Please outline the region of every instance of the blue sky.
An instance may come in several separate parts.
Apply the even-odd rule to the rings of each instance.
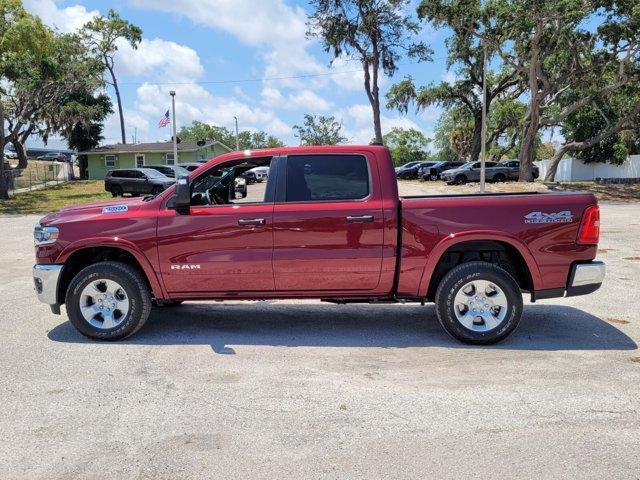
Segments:
[[[370,107],[362,85],[362,75],[358,63],[348,58],[340,58],[330,67],[330,56],[322,50],[318,41],[305,39],[307,2],[290,0],[120,0],[113,1],[83,0],[23,0],[26,8],[41,17],[46,24],[65,32],[72,31],[97,14],[105,14],[110,7],[143,29],[143,41],[136,52],[123,45],[116,59],[116,69],[121,83],[128,143],[137,129],[138,141],[166,140],[171,135],[170,128],[158,129],[157,122],[170,105],[169,89],[176,90],[178,128],[195,120],[232,128],[234,115],[238,117],[240,129],[260,129],[279,137],[289,144],[298,144],[290,127],[302,121],[304,113],[332,115],[342,121],[345,134],[351,143],[367,143],[373,135]],[[434,62],[417,64],[404,59],[394,78],[381,81],[383,95],[393,83],[409,73],[421,84],[452,78],[453,72],[446,72],[445,32],[437,32],[425,24],[420,36],[434,51]],[[393,111],[383,111],[383,132],[395,126],[418,128],[430,137],[440,112],[436,107],[417,114],[413,112],[403,116]],[[105,143],[119,142],[119,127],[114,114],[106,123]],[[53,139],[49,145],[58,146],[59,140]],[[113,92],[109,87],[106,92],[113,96]]]

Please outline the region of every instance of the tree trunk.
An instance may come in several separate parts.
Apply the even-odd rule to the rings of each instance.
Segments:
[[[540,37],[539,26],[537,26],[536,32],[531,42],[531,55],[528,74],[528,79],[530,95],[530,101],[523,133],[523,139],[521,148],[518,159],[520,163],[519,182],[531,182],[534,180],[533,175],[533,163],[536,137],[540,127],[540,94],[538,86],[538,78],[537,74],[540,60],[540,52],[539,41]]]
[[[380,114],[379,93],[377,82],[377,65],[374,61],[373,70],[373,82],[372,84],[371,74],[369,70],[369,62],[363,60],[364,82],[365,90],[371,106],[373,114],[374,130],[374,138],[375,142],[382,143],[382,138]]]
[[[482,134],[482,112],[474,112],[474,129],[473,133],[471,150],[470,155],[470,161],[474,162],[478,161],[481,152]]]
[[[28,164],[28,159],[26,151],[24,144],[17,139],[14,139],[12,142],[16,153],[18,157],[18,162],[17,169],[23,169],[27,168]]]
[[[109,70],[116,95],[120,122],[122,144],[126,144],[126,136],[124,120],[122,104],[120,93],[115,74],[112,67],[107,66],[108,70]]]
[[[539,127],[539,117],[537,113],[531,117],[534,117],[527,124],[524,129],[522,146],[518,158],[520,163],[519,178],[519,182],[530,182],[534,181],[533,174],[533,164],[535,141]]]
[[[0,199],[5,200],[9,198],[8,194],[7,181],[5,167],[4,148],[5,144],[4,129],[4,111],[2,103],[2,99],[0,97]]]
[[[544,178],[544,182],[553,182],[555,179],[555,174],[556,176],[558,166],[563,157],[566,153],[568,149],[561,147],[556,152],[553,156],[550,163],[547,171]]]

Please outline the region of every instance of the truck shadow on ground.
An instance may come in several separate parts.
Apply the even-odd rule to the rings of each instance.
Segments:
[[[233,346],[252,345],[299,347],[355,347],[401,348],[414,347],[486,348],[510,350],[633,350],[638,347],[631,338],[604,320],[576,308],[566,306],[526,305],[521,324],[513,335],[498,345],[486,347],[475,347],[464,345],[450,338],[439,325],[433,305],[340,305],[311,303],[289,304],[274,302],[240,302],[236,303],[186,303],[178,307],[153,310],[145,326],[135,336],[117,343],[140,345],[210,345],[217,354],[235,354]],[[67,320],[49,332],[48,337],[53,341],[71,343],[96,343],[80,335]],[[104,346],[113,344],[105,341]]]

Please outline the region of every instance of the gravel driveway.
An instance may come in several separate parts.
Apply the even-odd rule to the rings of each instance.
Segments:
[[[77,334],[63,316],[55,316],[35,298],[30,274],[33,261],[32,227],[38,217],[0,217],[1,247],[0,380],[0,478],[295,478],[560,478],[638,478],[640,443],[640,319],[637,300],[640,287],[640,205],[602,205],[602,257],[608,264],[608,276],[602,289],[591,296],[526,304],[522,325],[510,339],[495,347],[471,348],[454,342],[439,328],[432,305],[336,305],[307,302],[188,303],[174,309],[153,312],[147,325],[132,339],[116,343],[91,342]]]

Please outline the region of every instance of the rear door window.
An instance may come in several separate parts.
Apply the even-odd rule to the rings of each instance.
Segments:
[[[370,178],[367,160],[360,155],[336,154],[338,155],[293,155],[288,157],[286,175],[286,202],[329,201],[360,200],[365,199],[370,193]]]

